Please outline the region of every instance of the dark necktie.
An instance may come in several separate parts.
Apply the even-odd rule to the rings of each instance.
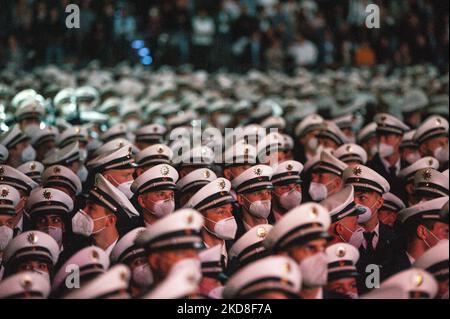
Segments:
[[[367,253],[372,255],[374,252],[373,241],[373,237],[374,239],[375,233],[373,232],[364,232],[363,235],[365,239],[367,244],[366,247],[366,251]]]
[[[389,168],[390,174],[392,177],[396,177],[396,173],[397,171],[395,166],[392,166]]]

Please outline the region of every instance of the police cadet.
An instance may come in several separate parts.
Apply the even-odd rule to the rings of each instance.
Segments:
[[[7,148],[1,144],[0,145],[0,164],[6,164],[7,161],[9,156],[9,153]]]
[[[429,168],[438,169],[440,163],[436,159],[432,157],[427,156],[420,159],[414,163],[401,170],[398,176],[403,179],[402,180],[405,190],[404,195],[406,196],[402,199],[407,206],[411,206],[417,203],[419,201],[416,197],[414,184],[415,174],[419,171],[423,169]]]
[[[139,214],[123,193],[115,187],[101,174],[97,174],[95,182],[91,190],[85,207],[77,212],[72,219],[72,229],[74,233],[83,236],[86,240],[79,244],[84,245],[93,244],[103,249],[110,255],[120,237],[132,229],[139,225]]]
[[[274,188],[272,192],[273,197],[272,202],[273,207],[272,212],[276,222],[280,220],[285,213],[296,206],[300,205],[302,201],[302,192],[301,183],[302,183],[300,175],[303,169],[303,165],[299,162],[290,160],[287,160],[274,167],[274,172],[271,179],[272,184]]]
[[[80,179],[78,175],[71,170],[64,166],[60,165],[55,165],[49,167],[45,169],[42,175],[42,186],[48,188],[52,188],[60,190],[66,194],[71,198],[74,203],[75,209],[82,208],[80,207],[79,198],[82,192],[82,184]]]
[[[197,191],[210,182],[217,179],[217,175],[211,170],[207,168],[199,168],[189,173],[182,178],[180,178],[176,184],[177,192],[177,201],[176,206],[183,207]]]
[[[204,146],[197,146],[182,154],[180,156],[173,160],[174,164],[177,164],[177,169],[179,173],[180,178],[182,178],[193,171],[200,168],[211,168],[214,160],[214,153],[210,147]]]
[[[344,144],[350,142],[346,136],[338,126],[332,121],[327,121],[322,122],[321,128],[317,136],[319,142],[319,146],[318,150],[329,150],[327,151],[336,150],[340,146]]]
[[[30,217],[32,229],[38,230],[48,234],[57,242],[61,252],[64,248],[63,244],[68,239],[67,234],[69,233],[68,224],[70,220],[70,215],[73,209],[73,201],[67,194],[57,189],[49,188],[37,188],[31,193],[26,205],[26,210]]]
[[[257,164],[256,163],[257,155],[257,151],[255,147],[251,145],[246,143],[244,139],[236,143],[232,146],[225,150],[224,155],[223,176],[231,181],[253,165]]]
[[[382,195],[390,190],[389,183],[379,174],[368,167],[360,165],[344,169],[343,176],[344,183],[348,185],[353,185],[355,192],[355,202],[359,207],[364,208],[365,212],[358,217],[358,222],[364,229],[362,242],[358,248],[360,252],[360,259],[358,263],[358,270],[362,275],[359,279],[359,288],[360,292],[365,292],[368,287],[364,284],[367,265],[374,264],[379,265],[381,280],[383,280],[396,271],[396,266],[394,262],[394,258],[400,248],[398,242],[398,237],[391,228],[379,222],[378,213],[384,201]]]
[[[148,291],[153,282],[153,278],[150,267],[147,261],[145,251],[142,247],[138,247],[135,243],[136,238],[145,230],[145,227],[139,227],[132,230],[125,235],[118,241],[110,255],[112,263],[122,263],[128,266],[131,272],[131,275],[129,285],[129,292],[132,297],[137,297]]]
[[[222,294],[225,299],[288,299],[297,298],[302,286],[302,273],[294,259],[283,256],[269,256],[251,263],[240,270],[229,279]]]
[[[377,123],[373,122],[371,122],[365,126],[358,132],[357,137],[357,143],[366,151],[368,160],[372,160],[373,158],[376,154],[378,150],[377,143],[376,131],[377,127]]]
[[[296,154],[295,158],[299,160],[301,163],[305,163],[312,157],[317,154],[318,140],[317,135],[319,132],[322,124],[324,120],[321,116],[316,114],[311,115],[307,116],[296,126],[295,131],[295,135],[297,139],[297,147]]]
[[[408,164],[401,161],[399,148],[404,134],[410,128],[402,122],[402,121],[391,115],[386,113],[378,113],[374,119],[377,124],[376,130],[378,151],[372,160],[368,161],[366,165],[375,171],[389,182],[391,192],[400,197],[404,197],[404,192],[401,180],[398,176],[400,170],[407,166]]]
[[[161,283],[169,274],[173,265],[182,260],[191,258],[198,259],[198,252],[205,248],[201,233],[204,223],[204,219],[201,214],[191,209],[181,209],[159,220],[149,227],[136,238],[136,244],[145,249],[147,261],[150,266],[153,276],[153,282],[155,286]]]
[[[201,264],[202,275],[202,279],[199,285],[199,291],[202,295],[212,299],[222,299],[222,293],[224,288],[223,284],[227,278],[224,273],[224,268],[222,254],[222,245],[217,245],[206,249],[199,253],[199,257]]]
[[[78,142],[74,142],[62,148],[58,148],[48,154],[41,163],[46,167],[57,165],[61,165],[66,167],[73,171],[76,175],[81,170],[83,166],[83,162],[81,160],[81,156],[79,144]]]
[[[231,181],[233,188],[236,192],[237,196],[237,200],[241,208],[241,209],[237,217],[238,228],[237,233],[237,238],[256,225],[268,223],[268,218],[271,212],[271,204],[272,196],[271,191],[273,187],[270,181],[274,170],[269,166],[265,165],[255,165],[245,171]]]
[[[21,172],[7,165],[2,165],[0,168],[0,184],[4,184],[15,188],[19,192],[20,196],[20,201],[15,207],[16,212],[13,218],[14,228],[14,235],[18,234],[22,232],[30,229],[30,223],[29,216],[25,213],[24,209],[28,198],[32,190],[39,186],[33,180]]]
[[[363,239],[363,233],[364,229],[358,224],[358,217],[365,211],[355,204],[354,189],[352,185],[346,185],[343,189],[320,202],[321,205],[328,209],[331,220],[331,224],[329,230],[329,232],[333,238],[330,243],[339,243],[337,242],[349,243],[357,248],[360,246]]]
[[[406,208],[399,212],[398,217],[406,237],[406,245],[404,253],[398,256],[398,264],[401,269],[405,269],[409,267],[428,250],[433,247],[441,240],[448,239],[448,222],[438,213],[448,201],[448,196],[418,203],[419,204]]]
[[[157,220],[166,216],[173,212],[175,208],[174,192],[178,178],[178,172],[172,166],[165,164],[159,164],[147,170],[135,180],[131,186],[131,191],[133,192],[143,220],[143,224],[148,226],[156,222]]]
[[[383,194],[383,198],[384,200],[382,205],[378,212],[378,217],[380,222],[392,228],[397,231],[398,222],[397,222],[398,212],[405,208],[405,205],[402,200],[393,194],[389,192]]]
[[[25,271],[32,271],[39,274],[51,282],[53,268],[58,260],[60,250],[58,244],[52,237],[45,233],[35,230],[31,231],[25,232],[13,238],[3,253],[3,264],[5,268],[3,279],[20,272]]]
[[[25,132],[32,127],[37,127],[40,125],[41,121],[45,116],[45,109],[43,105],[43,100],[42,96],[38,95],[34,97],[31,96],[21,101],[19,106],[16,110],[15,115],[15,119],[21,130]]]
[[[284,139],[282,135],[276,132],[273,132],[268,134],[262,139],[258,142],[257,149],[259,162],[267,165],[272,166],[285,160],[285,154],[283,151]]]
[[[354,166],[360,164],[365,165],[367,161],[367,154],[365,150],[360,146],[356,144],[351,143],[347,143],[342,145],[336,149],[333,155],[340,160],[345,163],[349,166]]]
[[[173,157],[173,153],[171,149],[167,146],[163,144],[157,144],[146,147],[140,151],[140,152],[136,154],[135,159],[137,167],[136,170],[136,176],[139,176],[152,167],[161,164],[169,164],[170,166]]]
[[[422,169],[416,172],[414,176],[414,195],[417,202],[426,201],[432,199],[450,195],[449,194],[449,178],[444,174],[434,169],[430,168],[425,168],[427,169]]]
[[[348,165],[335,157],[328,151],[321,151],[319,160],[312,170],[311,177],[311,182],[309,188],[309,195],[311,196],[312,200],[318,202],[339,191],[343,187],[342,174],[344,170]]]
[[[328,276],[326,290],[328,291],[347,296],[353,299],[357,299],[359,295],[358,294],[357,283],[356,279],[359,275],[356,267],[359,257],[359,250],[350,244],[342,243],[337,243],[327,247],[325,252],[327,256],[328,266]]]
[[[325,249],[331,237],[328,232],[331,221],[328,211],[325,207],[315,203],[305,203],[291,210],[278,222],[274,226],[265,240],[265,246],[271,253],[279,255],[287,255],[295,260],[299,267],[302,275],[303,285],[302,289],[300,293],[300,297],[306,299],[319,299],[331,297],[327,294],[324,294],[323,288],[327,282],[327,261]]]
[[[17,167],[17,169],[29,177],[38,184],[41,185],[42,183],[42,174],[44,170],[44,166],[39,162],[35,161],[29,161]]]
[[[447,120],[440,116],[430,116],[418,127],[414,136],[414,139],[419,146],[419,151],[422,156],[431,156],[437,159],[440,165],[440,170],[444,170],[448,168],[449,156],[449,143],[448,138],[449,124]]]
[[[36,156],[36,153],[34,149],[30,144],[30,140],[25,133],[22,132],[18,125],[14,125],[10,130],[0,135],[0,142],[8,151],[9,155],[6,163],[14,168],[16,168],[20,165],[26,162],[34,160]]]
[[[31,140],[31,144],[36,151],[36,161],[42,161],[46,157],[48,153],[53,151],[56,146],[56,138],[58,134],[58,129],[53,126],[45,126],[44,128],[40,128],[33,131],[31,136],[29,136]]]
[[[144,150],[148,147],[162,142],[164,136],[167,130],[166,127],[160,124],[150,124],[142,127],[134,131],[135,137],[135,141],[136,145],[140,150]]]
[[[414,139],[414,135],[416,131],[417,130],[410,130],[404,134],[401,142],[399,147],[401,159],[401,161],[410,165],[414,164],[415,162],[421,158],[421,156],[419,152],[418,145]]]
[[[104,273],[109,269],[110,263],[110,258],[104,250],[96,246],[88,246],[75,253],[67,260],[63,263],[60,257],[55,267],[54,275],[52,283],[51,298],[61,298],[70,292],[84,286],[87,282]],[[77,278],[73,278],[75,274]]]

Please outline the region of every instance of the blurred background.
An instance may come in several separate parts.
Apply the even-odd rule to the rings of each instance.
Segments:
[[[210,71],[220,70],[235,72],[245,72],[250,69],[288,71],[296,65],[314,69],[383,64],[391,66],[401,66],[431,62],[442,70],[448,67],[449,20],[448,0],[399,0],[383,1],[349,0],[328,1],[296,0],[132,0],[125,1],[93,0],[16,0],[1,0],[0,21],[0,68],[27,69],[47,64],[68,65],[77,68],[85,67],[91,60],[99,60],[103,66],[111,66],[125,60],[149,66],[158,67],[162,65],[183,66]],[[381,7],[381,29],[367,29],[365,25],[365,8],[371,2]],[[80,29],[68,29],[65,25],[66,15],[65,8],[70,2],[80,6]]]

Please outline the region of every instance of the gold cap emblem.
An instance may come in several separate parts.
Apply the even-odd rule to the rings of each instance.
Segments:
[[[264,227],[259,227],[257,230],[257,237],[261,238],[265,238],[266,237],[268,232],[267,231]]]
[[[429,165],[431,166],[433,164],[433,160],[431,158],[428,162]]]
[[[157,153],[161,154],[161,152],[162,154],[164,150],[162,146],[158,146],[157,149]]]
[[[205,178],[209,178],[210,176],[210,172],[207,170],[206,169],[203,173],[203,175]]]
[[[223,179],[219,181],[219,185],[218,183],[220,189],[223,190],[226,186],[226,184],[224,180]]]
[[[31,289],[32,288],[33,282],[31,278],[27,275],[23,277],[20,283],[21,287],[25,290],[27,291]]]
[[[53,172],[56,174],[60,174],[61,170],[61,168],[57,166],[53,169]]]
[[[414,274],[412,278],[412,283],[417,287],[421,286],[423,283],[423,278],[422,274],[416,273],[418,274]]]
[[[292,269],[291,264],[289,263],[284,263],[282,267],[284,268],[282,269],[285,274],[287,274],[291,273]]]
[[[188,225],[192,223],[194,219],[194,217],[192,213],[190,211],[186,216],[186,222]]]
[[[352,150],[351,144],[350,146],[349,144],[346,148],[347,153],[348,152],[351,152]]]
[[[126,282],[127,281],[127,277],[128,277],[126,272],[125,271],[121,271],[123,272],[120,272],[119,277],[122,282]]]
[[[437,125],[441,125],[441,120],[442,119],[438,118],[436,120]]]
[[[99,253],[95,250],[93,250],[90,257],[91,257],[91,260],[95,262],[99,261],[99,257],[100,259]]]
[[[316,207],[312,207],[311,212],[310,210],[310,215],[311,219],[313,219],[317,218],[317,217],[319,213],[317,208]]]
[[[3,175],[4,173],[4,167],[0,167],[0,175]]]
[[[293,165],[292,164],[288,164],[286,167],[287,170],[290,171],[293,169]]]
[[[29,243],[34,245],[35,244],[37,243],[39,238],[38,237],[35,233],[30,233],[27,237],[27,239]]]
[[[255,175],[259,176],[262,175],[262,169],[259,167],[255,168],[254,171]]]

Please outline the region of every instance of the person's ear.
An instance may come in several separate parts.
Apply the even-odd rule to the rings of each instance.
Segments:
[[[237,195],[237,201],[240,206],[244,206],[244,199],[242,195],[238,194]]]
[[[414,184],[412,183],[407,183],[405,187],[408,194],[413,195],[414,191]]]
[[[147,259],[149,265],[153,272],[154,271],[157,269],[158,269],[158,258],[157,254],[150,254]]]
[[[419,152],[421,156],[425,156],[426,155],[427,147],[425,143],[423,143],[419,145]]]
[[[416,230],[416,234],[418,238],[423,240],[424,239],[425,239],[427,234],[427,230],[425,226],[423,225],[418,225]]]
[[[137,199],[139,206],[143,207],[147,207],[145,206],[145,202],[142,194],[140,195],[139,196],[138,194]]]
[[[342,186],[343,181],[342,180],[342,179],[338,177],[339,178],[335,178],[335,188],[336,190],[340,190]]]
[[[332,230],[331,228],[330,231],[331,232],[337,235],[341,235],[343,231],[343,227],[340,223],[336,223]]]
[[[229,169],[224,169],[223,172],[224,177],[229,180],[231,181],[232,177],[231,173]]]
[[[381,196],[380,196],[377,202],[376,207],[377,205],[377,210],[378,210],[383,206],[384,202],[384,198]]]
[[[114,214],[110,214],[108,217],[107,222],[107,226],[115,226],[117,221],[117,216]]]

